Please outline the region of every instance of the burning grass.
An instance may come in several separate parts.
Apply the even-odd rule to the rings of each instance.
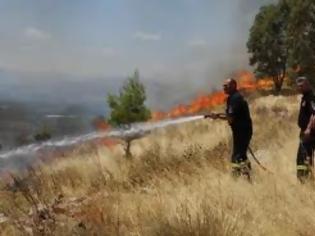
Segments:
[[[195,114],[209,108],[213,109],[217,106],[223,105],[226,99],[226,96],[223,91],[219,91],[213,92],[209,94],[201,94],[194,99],[188,104],[185,105],[181,104],[171,109],[170,111],[166,112],[157,111],[152,113],[152,120],[155,121],[164,119],[169,118],[174,118],[182,116]],[[265,78],[258,80],[255,78],[254,74],[248,71],[239,71],[232,76],[237,80],[239,90],[249,92],[253,92],[262,91],[260,92],[269,91],[273,86],[273,80],[270,78]]]
[[[295,124],[298,102],[296,97],[269,96],[253,100],[251,104],[255,127],[252,146],[256,154],[263,164],[276,174],[268,174],[253,163],[255,177],[252,185],[242,179],[235,181],[229,176],[230,131],[222,121],[198,121],[155,131],[148,136],[135,142],[133,148],[134,160],[126,160],[123,156],[123,150],[118,146],[110,151],[106,148],[92,149],[83,153],[75,152],[66,159],[59,159],[49,165],[43,165],[35,170],[31,170],[8,187],[3,183],[0,199],[0,223],[1,235],[25,235],[29,234],[50,235],[312,235],[315,230],[315,209],[314,186],[300,186],[295,179],[295,159],[298,131]]]

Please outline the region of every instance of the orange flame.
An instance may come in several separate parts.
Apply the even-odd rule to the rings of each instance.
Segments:
[[[97,118],[93,120],[93,124],[96,129],[99,130],[103,131],[107,131],[112,127],[104,120],[106,119],[101,118]],[[113,148],[115,146],[120,143],[118,140],[110,138],[103,138],[95,142],[98,144],[100,144],[109,148]]]
[[[150,113],[152,114],[152,121],[156,121],[168,118],[173,118],[188,115],[195,114],[203,110],[212,108],[225,102],[226,96],[223,91],[219,91],[206,95],[201,95],[196,98],[187,105],[181,104],[173,108],[168,112],[163,112],[159,111]],[[269,89],[273,87],[273,80],[270,78],[264,78],[260,80],[256,80],[254,74],[248,71],[240,71],[235,73],[234,77],[237,80],[239,89],[248,91],[263,90]]]

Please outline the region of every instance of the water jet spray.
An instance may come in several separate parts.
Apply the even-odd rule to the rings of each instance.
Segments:
[[[156,122],[152,122],[140,123],[131,124],[129,128],[114,129],[110,131],[97,131],[86,134],[73,137],[66,137],[62,139],[58,140],[52,140],[34,144],[19,147],[9,151],[0,153],[0,160],[9,159],[15,157],[32,156],[36,155],[39,151],[52,150],[59,148],[64,148],[80,144],[94,140],[102,138],[118,138],[122,139],[135,138],[139,138],[156,129],[178,124],[199,120],[205,117],[202,115],[191,116],[178,118],[174,119],[169,119]]]

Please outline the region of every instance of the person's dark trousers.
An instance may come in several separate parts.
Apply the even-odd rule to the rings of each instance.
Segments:
[[[250,178],[250,174],[251,166],[247,156],[247,150],[249,146],[252,135],[252,129],[248,127],[233,128],[232,126],[233,142],[233,151],[231,159],[232,165],[232,174],[234,177],[238,177],[242,175],[246,176],[249,180]]]
[[[296,162],[297,166],[297,177],[301,183],[304,183],[310,176],[311,178],[311,171],[313,167],[314,163],[313,162],[313,153],[315,145],[315,137],[313,137],[306,139],[301,135],[300,134],[300,139],[297,156]]]

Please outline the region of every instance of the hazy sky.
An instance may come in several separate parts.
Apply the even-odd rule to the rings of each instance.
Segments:
[[[98,0],[0,0],[0,64],[2,68],[21,71],[42,72],[55,72],[84,75],[118,75],[123,74],[138,67],[146,73],[168,70],[170,66],[188,65],[192,67],[196,66],[203,57],[211,57],[220,59],[220,53],[224,54],[231,53],[230,57],[235,57],[234,53],[242,53],[248,29],[253,15],[265,1],[239,0]]]
[[[146,80],[168,85],[172,81],[185,83],[174,89],[184,90],[190,87],[194,90],[204,86],[209,80],[218,81],[224,76],[236,70],[249,67],[245,46],[250,25],[260,6],[272,0],[92,0],[0,0],[0,69],[5,71],[18,72],[26,83],[32,83],[35,77],[46,81],[57,75],[69,75],[71,79],[94,78],[110,79],[120,77],[124,77],[132,72],[136,67]]]

